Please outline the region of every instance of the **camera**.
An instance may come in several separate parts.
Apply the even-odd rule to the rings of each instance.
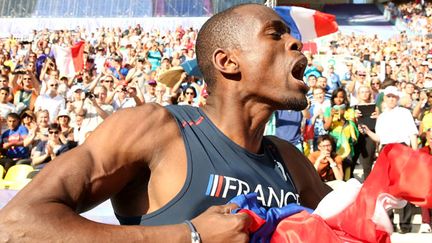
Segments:
[[[83,77],[80,75],[76,77],[76,82],[78,83],[82,83],[83,81]]]
[[[32,41],[20,41],[19,43],[23,45],[33,44],[32,43]]]
[[[97,95],[90,91],[85,91],[84,94],[85,94],[85,98],[94,99],[94,98],[98,98],[98,95]]]

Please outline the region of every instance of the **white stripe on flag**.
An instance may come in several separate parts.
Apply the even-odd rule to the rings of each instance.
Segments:
[[[315,29],[315,24],[313,16],[315,14],[315,10],[308,9],[299,7],[292,7],[291,11],[291,15],[295,22],[301,34],[302,38],[302,42],[306,42],[310,40],[315,39],[317,36]]]
[[[53,51],[57,67],[59,71],[61,76],[73,77],[75,74],[75,69],[72,57],[71,49],[69,48],[62,47],[57,45],[54,45]]]

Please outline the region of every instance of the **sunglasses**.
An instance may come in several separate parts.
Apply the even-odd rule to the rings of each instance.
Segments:
[[[114,83],[114,81],[112,80],[106,80],[103,82],[110,83]]]
[[[58,134],[60,132],[58,131],[49,131],[49,134]]]

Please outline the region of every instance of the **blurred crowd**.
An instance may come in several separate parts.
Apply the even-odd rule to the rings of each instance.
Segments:
[[[1,91],[0,120],[2,127],[2,154],[1,163],[7,170],[11,165],[24,163],[40,168],[61,153],[81,144],[89,134],[111,114],[125,108],[138,106],[146,103],[153,102],[163,105],[173,104],[199,106],[205,104],[206,92],[204,82],[198,78],[183,72],[168,78],[171,83],[164,84],[159,80],[160,75],[168,70],[195,59],[194,49],[197,30],[180,26],[174,30],[163,33],[157,29],[147,30],[138,25],[124,30],[117,28],[103,28],[91,33],[84,29],[51,31],[46,29],[33,32],[29,39],[17,40],[12,35],[8,38],[0,41],[0,87]],[[71,74],[60,72],[54,53],[55,47],[70,48],[79,42],[84,42],[82,70]]]
[[[161,78],[167,73],[195,59],[195,42],[198,30],[179,26],[175,29],[166,32],[137,25],[126,29],[114,28],[101,28],[94,32],[79,28],[72,30],[34,30],[28,39],[19,40],[11,36],[0,41],[0,112],[2,152],[0,162],[6,169],[15,164],[29,164],[38,169],[60,154],[80,144],[110,115],[122,109],[153,102],[164,106],[169,104],[203,106],[208,95],[203,78],[180,71],[178,75]],[[363,166],[363,181],[370,173],[378,153],[385,144],[400,143],[430,153],[432,134],[432,47],[431,24],[432,4],[428,3],[424,5],[412,3],[397,5],[390,3],[386,8],[392,15],[405,21],[409,29],[387,40],[380,39],[377,35],[370,36],[335,34],[315,53],[304,52],[308,59],[308,65],[304,73],[304,81],[310,88],[308,95],[309,106],[304,111],[277,111],[268,124],[266,133],[286,139],[307,155],[323,180],[330,184],[334,181],[351,179],[357,162]],[[53,52],[55,46],[69,48],[80,41],[84,41],[83,69],[72,74],[60,73]],[[425,224],[430,224],[430,211],[425,211],[423,216]],[[410,230],[409,225],[400,224],[401,230]]]

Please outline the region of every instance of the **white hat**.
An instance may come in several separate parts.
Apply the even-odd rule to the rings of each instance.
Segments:
[[[75,85],[71,87],[71,92],[73,93],[77,91],[78,90],[83,90],[83,89],[82,85]]]
[[[392,94],[396,96],[400,97],[399,90],[398,91],[397,87],[393,86],[389,86],[385,88],[384,91],[384,95],[387,96],[387,95]]]
[[[65,109],[61,110],[58,114],[57,117],[66,116],[70,118],[68,111]]]

